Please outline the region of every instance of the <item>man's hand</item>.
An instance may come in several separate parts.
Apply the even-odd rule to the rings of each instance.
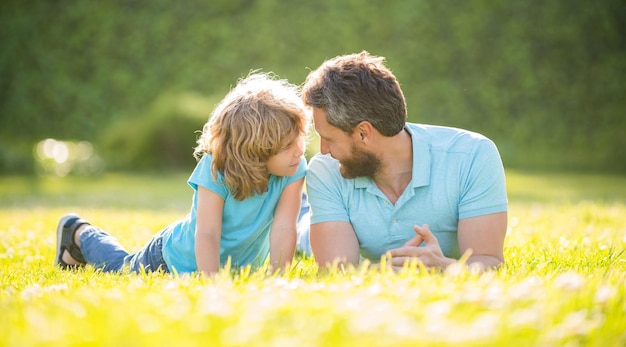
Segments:
[[[425,224],[421,227],[414,225],[413,228],[417,235],[408,241],[400,248],[391,249],[388,253],[391,257],[390,264],[395,269],[401,269],[405,263],[414,259],[418,261],[428,268],[444,269],[449,265],[456,261],[444,256],[437,239],[429,229],[428,225]],[[419,247],[424,242],[426,246]]]

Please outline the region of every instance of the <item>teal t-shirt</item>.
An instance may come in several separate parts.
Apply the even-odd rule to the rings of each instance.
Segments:
[[[307,169],[306,158],[302,158],[296,174],[288,177],[270,176],[268,190],[262,194],[257,194],[241,201],[235,199],[225,184],[221,183],[223,179],[222,173],[218,173],[217,181],[213,180],[211,169],[212,155],[204,155],[189,178],[188,183],[194,190],[191,212],[183,220],[173,223],[163,231],[163,257],[170,270],[180,273],[195,272],[197,268],[195,253],[195,239],[198,189],[199,185],[216,193],[224,199],[224,208],[222,218],[222,229],[220,245],[220,264],[224,266],[229,256],[233,267],[251,265],[255,267],[262,266],[269,254],[269,232],[274,216],[275,209],[284,188],[291,183],[304,177]]]
[[[328,155],[316,155],[310,160],[307,175],[307,192],[312,210],[311,224],[332,221],[344,221],[352,224],[360,246],[361,257],[377,262],[388,250],[399,247],[416,235],[413,226],[427,224],[440,244],[445,256],[459,259],[460,254],[457,236],[458,223],[460,219],[507,211],[507,201],[504,170],[500,156],[494,143],[482,135],[461,129],[408,123],[405,129],[411,134],[413,154],[412,179],[394,206],[369,176],[352,179],[344,179],[339,172],[339,162]]]

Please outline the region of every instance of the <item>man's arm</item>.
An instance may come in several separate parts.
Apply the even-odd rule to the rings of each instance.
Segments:
[[[332,264],[336,259],[342,265],[352,264],[356,266],[359,264],[359,244],[354,230],[351,224],[347,222],[321,222],[323,223],[312,224],[310,228],[310,238],[312,250],[317,264],[322,267]]]
[[[463,219],[459,221],[458,228],[458,241],[461,254],[462,254],[471,248],[472,254],[467,261],[467,265],[478,264],[483,268],[486,269],[499,267],[504,261],[503,249],[507,226],[507,212],[500,212],[486,215]]]
[[[497,268],[504,262],[503,248],[507,225],[507,212],[496,213],[459,220],[458,228],[458,241],[461,254],[471,250],[471,254],[466,263],[468,266],[477,267],[481,270]],[[454,259],[445,257],[437,240],[426,224],[425,225],[421,227],[413,226],[417,235],[405,243],[402,247],[390,250],[388,254],[392,257],[391,265],[396,268],[401,268],[404,264],[412,259],[416,259],[426,267],[444,269],[457,261]],[[426,243],[423,247],[419,246],[422,242]]]

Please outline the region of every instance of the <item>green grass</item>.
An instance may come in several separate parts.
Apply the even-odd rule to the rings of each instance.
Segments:
[[[506,267],[480,275],[455,267],[443,273],[430,273],[411,267],[400,273],[369,270],[363,267],[341,270],[319,271],[310,258],[299,257],[291,270],[281,275],[242,271],[234,274],[224,270],[215,280],[192,276],[176,277],[158,274],[101,274],[90,268],[74,272],[62,271],[52,266],[55,243],[54,229],[60,215],[74,210],[117,236],[130,251],[140,248],[156,231],[188,212],[191,195],[185,183],[188,174],[169,174],[163,177],[140,175],[107,175],[94,179],[83,178],[47,179],[0,177],[0,346],[108,345],[113,346],[161,345],[258,346],[438,346],[454,345],[485,346],[624,346],[626,342],[626,177],[594,175],[549,174],[509,171],[507,175],[510,202],[509,229],[505,245]]]

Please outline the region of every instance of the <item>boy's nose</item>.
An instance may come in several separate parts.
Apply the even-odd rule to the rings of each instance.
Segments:
[[[304,140],[301,140],[297,142],[297,145],[296,157],[300,157],[300,156],[304,155],[306,149],[305,142]]]

